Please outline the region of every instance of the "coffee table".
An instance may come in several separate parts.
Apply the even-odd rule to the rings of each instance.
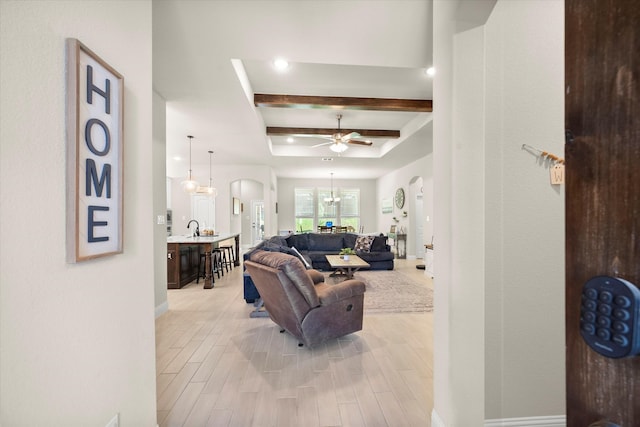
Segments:
[[[364,267],[370,267],[370,265],[366,262],[356,255],[350,255],[348,260],[343,259],[343,256],[339,255],[326,255],[326,258],[332,268],[336,269],[330,276],[344,275],[346,279],[352,279],[355,272]]]

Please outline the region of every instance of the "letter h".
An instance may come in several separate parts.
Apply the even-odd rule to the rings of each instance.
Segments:
[[[87,65],[87,102],[92,105],[92,95],[94,91],[105,98],[105,113],[110,115],[110,80],[105,78],[105,90],[103,91],[93,84],[93,69],[91,65]]]

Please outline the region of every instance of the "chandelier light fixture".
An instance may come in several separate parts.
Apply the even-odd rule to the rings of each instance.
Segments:
[[[189,164],[188,179],[181,183],[183,190],[188,193],[195,193],[198,188],[198,182],[192,179],[191,158],[191,148],[193,136],[188,135],[189,141]]]
[[[324,202],[329,204],[332,205],[338,202],[340,202],[340,197],[334,197],[333,186],[333,172],[331,172],[331,194],[329,198],[325,198],[324,201]]]
[[[210,159],[209,178],[209,185],[205,190],[206,193],[212,197],[216,197],[218,194],[217,189],[212,186],[212,175],[211,177],[212,171],[212,164],[211,160],[213,152],[214,151],[210,150],[208,151]]]

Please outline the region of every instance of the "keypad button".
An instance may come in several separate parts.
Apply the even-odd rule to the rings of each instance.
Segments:
[[[628,333],[630,329],[628,325],[626,323],[618,321],[614,321],[616,322],[613,322],[613,330],[618,333],[620,334],[624,334]]]
[[[584,331],[590,335],[594,335],[596,331],[596,326],[595,328],[594,324],[588,323],[586,323],[582,325],[583,332]]]
[[[588,289],[587,289],[585,293],[586,297],[590,299],[595,300],[598,298],[598,292],[596,289],[592,288]]]
[[[592,311],[587,311],[589,312],[585,312],[583,316],[584,321],[591,323],[595,323],[596,321],[596,314]]]
[[[611,314],[612,308],[610,305],[606,304],[600,304],[598,307],[598,312],[603,315],[607,316]]]
[[[630,317],[630,315],[629,311],[624,309],[616,308],[613,312],[613,316],[617,319],[624,321],[628,320]]]
[[[612,339],[613,342],[618,345],[622,347],[626,347],[629,343],[629,340],[624,336],[615,334]]]
[[[627,297],[623,295],[620,295],[616,296],[614,301],[616,305],[621,306],[619,307],[625,308],[629,307],[631,304],[631,300]]]
[[[611,336],[611,334],[609,330],[607,329],[600,328],[598,329],[597,330],[597,336],[603,340],[609,340]]]
[[[599,300],[603,302],[608,304],[612,302],[613,300],[613,295],[611,292],[607,291],[602,291],[599,296]]]
[[[611,324],[611,320],[610,317],[603,316],[599,316],[597,319],[597,323],[599,327],[604,328],[609,328]]]
[[[598,305],[596,301],[592,300],[587,300],[584,305],[587,310],[594,311],[597,309]]]

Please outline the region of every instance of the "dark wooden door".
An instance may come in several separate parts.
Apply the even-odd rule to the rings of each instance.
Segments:
[[[568,132],[566,151],[566,309],[567,427],[586,427],[597,421],[606,420],[625,427],[640,427],[640,356],[613,360],[600,355],[585,345],[579,331],[581,296],[582,287],[588,279],[600,275],[620,277],[640,286],[640,0],[565,0],[565,78],[566,88],[565,121]]]

